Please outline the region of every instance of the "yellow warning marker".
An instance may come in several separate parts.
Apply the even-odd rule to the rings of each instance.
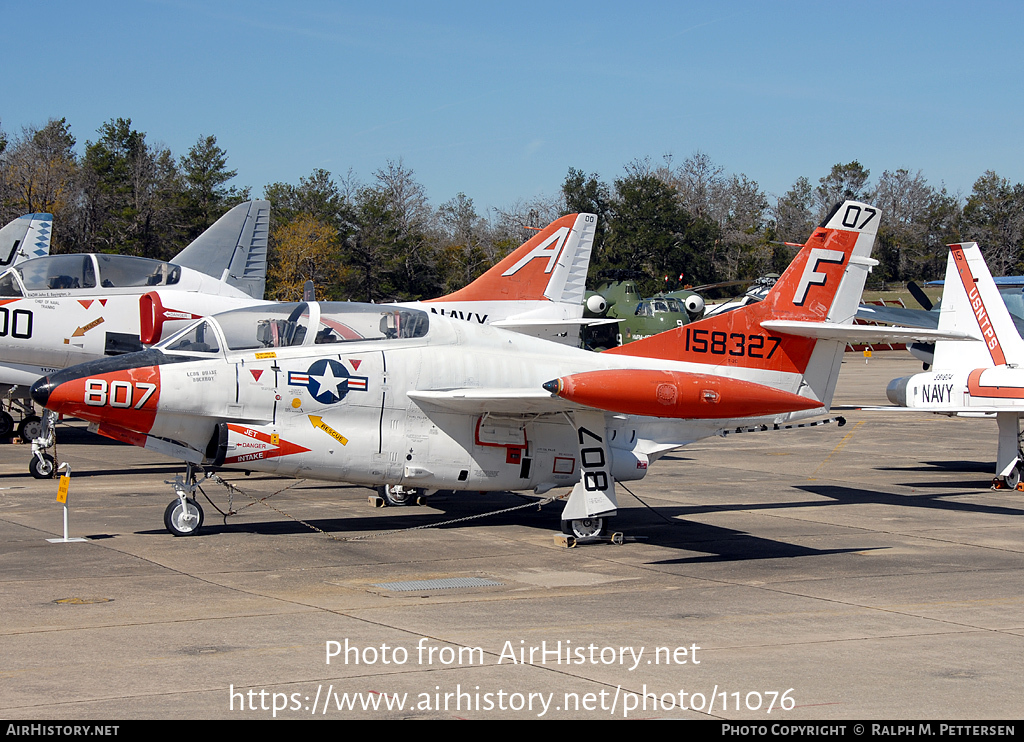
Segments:
[[[67,473],[60,477],[57,497],[56,501],[62,504],[66,504],[70,481],[70,477]]]
[[[322,430],[338,441],[343,445],[347,445],[348,439],[340,433],[324,423],[321,416],[309,415],[309,418],[314,428]]]
[[[68,506],[67,502],[70,483],[71,467],[67,462],[62,462],[58,468],[63,469],[66,473],[62,475],[61,474],[56,501],[62,504],[63,514],[63,538],[55,538],[47,539],[48,542],[53,543],[87,542],[89,539],[79,537],[73,538],[69,537]]]

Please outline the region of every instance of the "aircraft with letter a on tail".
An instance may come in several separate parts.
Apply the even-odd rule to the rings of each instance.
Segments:
[[[939,341],[935,343],[934,363],[928,372],[895,379],[887,387],[887,396],[892,403],[910,409],[954,416],[995,415],[998,425],[998,447],[994,486],[998,488],[1024,489],[1021,483],[1022,459],[1019,419],[1024,412],[1024,341],[1019,335],[976,243],[951,244],[938,326],[940,331],[957,332],[971,336],[973,340],[954,342]]]
[[[580,327],[604,320],[583,318],[585,287],[596,227],[596,215],[587,213],[566,215],[553,222],[466,287],[438,299],[399,304],[479,324],[487,324],[572,346],[580,345]]]
[[[377,305],[303,302],[237,310],[204,319],[148,351],[89,363],[49,375],[33,386],[33,398],[48,409],[89,420],[100,434],[185,460],[188,466],[165,513],[165,526],[176,535],[193,535],[202,524],[203,511],[194,497],[202,467],[230,467],[377,486],[390,504],[442,490],[546,492],[557,487],[573,488],[561,516],[563,528],[582,538],[599,535],[616,511],[615,482],[642,479],[651,463],[674,448],[742,426],[782,426],[825,412],[832,399],[845,344],[841,333],[878,330],[852,325],[867,273],[876,262],[869,257],[879,219],[876,208],[846,201],[815,232],[764,301],[601,353],[570,347],[420,309]]]
[[[74,254],[46,255],[18,261],[0,275],[0,388],[9,400],[28,399],[28,387],[44,374],[81,362],[142,349],[144,344],[160,339],[151,332],[159,315],[160,331],[171,334],[204,315],[252,304],[262,298],[265,279],[269,202],[253,200],[233,208],[169,262],[117,254]],[[38,439],[45,435],[45,427],[28,404],[21,405],[24,416],[17,428],[22,439]],[[34,475],[49,476],[51,466],[37,450],[30,469]],[[13,416],[0,410],[0,436],[9,436],[14,428]]]

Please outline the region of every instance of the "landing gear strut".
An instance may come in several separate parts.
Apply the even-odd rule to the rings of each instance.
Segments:
[[[55,445],[54,423],[56,419],[56,413],[46,409],[41,420],[37,418],[28,425],[24,424],[32,419],[27,417],[19,428],[19,432],[24,428],[29,432],[38,433],[32,440],[32,457],[29,463],[29,471],[32,476],[38,479],[45,479],[52,478],[56,469],[54,457],[45,451]]]
[[[172,484],[177,498],[169,503],[164,513],[164,524],[168,531],[175,536],[192,536],[198,533],[203,523],[205,513],[195,498],[195,493],[199,486],[193,464],[187,463],[185,476],[176,475],[175,480],[167,483]]]

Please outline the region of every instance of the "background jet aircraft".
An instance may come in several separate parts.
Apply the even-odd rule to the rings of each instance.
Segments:
[[[583,317],[583,302],[597,219],[593,213],[568,214],[553,222],[466,287],[440,298],[401,304],[479,324],[488,324],[573,346],[580,345],[580,328],[594,321]]]
[[[49,254],[52,229],[52,215],[47,213],[34,213],[21,216],[11,221],[0,230],[0,270],[30,258],[41,257]]]
[[[996,470],[996,485],[1020,489],[1022,454],[1020,448],[1019,416],[1024,412],[1024,341],[1016,331],[1006,307],[976,243],[950,245],[943,299],[939,316],[939,331],[957,331],[972,335],[974,341],[936,342],[934,364],[929,372],[893,380],[888,386],[887,395],[890,401],[903,407],[949,415],[995,414],[998,424],[999,436]]]
[[[269,202],[253,201],[236,206],[168,263],[125,255],[99,254],[48,255],[17,262],[0,276],[0,388],[5,389],[9,399],[24,395],[34,381],[49,372],[85,361],[142,349],[139,298],[149,294],[168,305],[166,331],[173,332],[203,315],[251,304],[262,297],[265,276]],[[28,413],[17,426],[20,437],[33,440],[42,433],[39,417]],[[10,435],[15,423],[9,412],[0,411],[0,436]],[[46,469],[40,456],[32,461]],[[30,405],[22,409],[31,414]]]
[[[190,535],[200,528],[204,513],[195,499],[194,465],[226,466],[379,486],[390,500],[439,490],[531,490],[540,494],[560,485],[573,488],[562,515],[563,527],[580,537],[598,535],[617,508],[614,482],[642,479],[649,464],[669,451],[736,426],[782,424],[825,411],[831,401],[848,331],[873,260],[869,257],[879,219],[875,208],[851,201],[838,207],[812,236],[764,301],[599,354],[415,309],[371,305],[302,303],[241,309],[203,320],[148,351],[85,364],[52,374],[32,387],[35,400],[49,409],[90,420],[102,434],[188,461],[189,474],[175,485],[177,495],[165,511],[165,526],[176,535]]]
[[[45,256],[49,254],[52,229],[52,215],[47,213],[25,214],[13,220],[0,230],[0,270],[32,258]],[[23,417],[34,414],[32,403],[27,394],[15,394],[12,385],[0,383],[0,395],[2,399],[0,411],[0,437],[9,435],[13,429],[14,421],[8,410],[13,410]]]
[[[908,287],[915,298],[922,306],[922,310],[896,306],[861,305],[857,314],[858,319],[900,326],[933,329],[939,327],[940,305],[934,305],[928,297],[915,283],[911,282]],[[994,279],[1001,301],[1005,304],[1017,333],[1024,338],[1024,294],[1021,289],[1022,276],[1010,276]],[[925,364],[926,371],[934,361],[934,343],[912,343],[906,347],[911,353]],[[926,284],[930,286],[942,286],[945,281],[935,281]]]

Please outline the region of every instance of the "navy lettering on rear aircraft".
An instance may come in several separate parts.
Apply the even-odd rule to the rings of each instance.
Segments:
[[[331,359],[321,359],[314,362],[305,373],[295,372],[288,372],[288,384],[292,386],[306,386],[316,401],[322,404],[331,404],[341,401],[349,391],[367,391],[368,377],[351,375],[342,363]]]
[[[922,385],[922,397],[924,402],[937,403],[948,403],[952,402],[952,396],[953,384],[935,384],[931,385]]]
[[[489,315],[481,315],[477,313],[455,310],[431,307],[431,313],[438,314],[471,322],[475,321],[480,324],[485,324]]]

